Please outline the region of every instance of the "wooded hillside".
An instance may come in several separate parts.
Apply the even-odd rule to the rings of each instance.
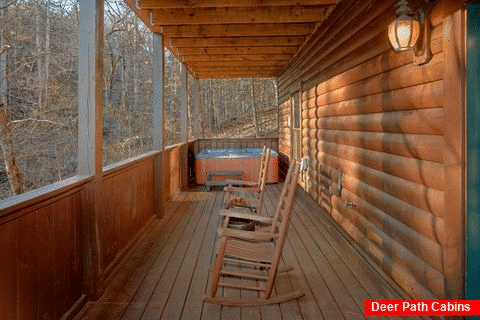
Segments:
[[[0,199],[74,176],[77,165],[78,97],[78,0],[0,0],[0,97],[3,102],[3,117],[0,142],[3,152],[0,156]],[[103,160],[105,165],[112,164],[152,150],[152,34],[125,5],[122,0],[106,0],[105,4],[104,93],[103,128]],[[230,131],[240,136],[276,136],[276,128],[264,126],[263,121],[269,121],[276,127],[276,112],[272,112],[276,105],[276,81],[270,78],[258,79],[207,79],[199,81],[201,102],[199,111],[190,109],[189,126],[189,139],[198,138],[193,136],[193,126],[197,120],[201,125],[200,135],[209,138],[228,135],[226,128],[246,126],[251,128]],[[180,125],[180,62],[167,50],[165,56],[165,82],[166,146],[181,142]],[[12,161],[18,165],[18,180],[13,182],[8,170],[16,170],[11,165],[7,166]],[[188,90],[189,101],[193,99],[195,92]],[[187,85],[191,89],[193,79],[189,75]]]

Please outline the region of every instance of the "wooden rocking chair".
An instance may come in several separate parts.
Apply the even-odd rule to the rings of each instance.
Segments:
[[[202,298],[205,302],[230,306],[251,306],[280,303],[305,296],[302,291],[295,290],[285,295],[271,296],[276,277],[289,223],[290,217],[295,196],[299,169],[297,164],[293,163],[290,167],[279,200],[274,216],[270,218],[229,210],[222,210],[227,225],[229,219],[234,217],[251,219],[263,223],[271,224],[268,231],[249,231],[237,230],[223,227],[219,231],[220,235],[210,292]],[[218,287],[225,287],[258,291],[260,297],[254,300],[235,298],[216,297]],[[253,280],[258,286],[249,285]],[[288,267],[285,271],[293,270]]]
[[[238,180],[226,180],[229,186],[224,188],[225,191],[224,208],[238,207],[242,207],[250,209],[253,212],[260,215],[261,211],[268,172],[268,165],[272,149],[264,147],[261,160],[261,164],[258,182]]]

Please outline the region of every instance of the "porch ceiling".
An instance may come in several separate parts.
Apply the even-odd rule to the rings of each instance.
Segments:
[[[195,77],[200,78],[276,77],[295,55],[309,37],[322,23],[340,0],[124,0],[154,33],[164,34],[164,44],[181,62],[185,63]]]

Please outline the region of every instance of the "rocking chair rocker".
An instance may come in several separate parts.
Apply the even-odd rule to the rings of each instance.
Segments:
[[[264,217],[253,214],[248,214],[234,210],[222,210],[221,214],[225,217],[225,226],[230,218],[245,218],[269,225],[268,231],[245,231],[222,227],[219,231],[220,236],[216,259],[214,266],[214,271],[209,294],[204,296],[203,301],[210,303],[231,306],[250,306],[280,303],[302,297],[304,293],[298,290],[289,293],[285,295],[271,296],[278,269],[288,227],[295,195],[299,170],[298,165],[294,162],[290,167],[283,187],[275,213],[273,217]],[[220,297],[216,296],[219,287],[226,287],[258,291],[259,299],[254,300]],[[248,285],[242,282],[252,283],[253,279],[259,286]],[[291,271],[290,267],[284,271]]]

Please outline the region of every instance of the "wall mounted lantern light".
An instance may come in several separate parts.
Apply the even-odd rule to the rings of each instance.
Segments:
[[[426,16],[425,10],[421,8],[414,12],[411,11],[408,5],[408,0],[400,0],[396,6],[396,12],[398,16],[388,27],[388,35],[390,43],[395,51],[400,52],[410,50],[412,50],[414,56],[413,61],[415,64],[420,65],[427,63],[431,59],[432,55],[430,48],[430,25],[429,20]],[[424,33],[421,35],[422,28]]]

